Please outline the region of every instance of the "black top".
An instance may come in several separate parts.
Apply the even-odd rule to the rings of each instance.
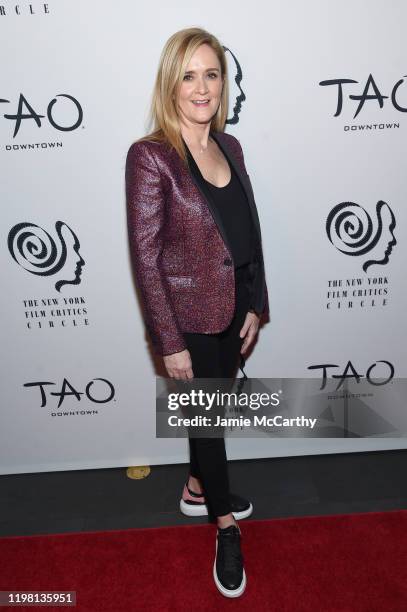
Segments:
[[[196,163],[192,157],[192,160],[198,171],[196,174],[199,180],[204,183],[209,190],[213,201],[218,211],[228,237],[235,268],[239,267],[250,262],[252,258],[252,249],[254,246],[254,228],[253,221],[246,194],[235,171],[227,159],[231,174],[231,179],[227,185],[223,187],[217,187],[205,179],[201,173]]]

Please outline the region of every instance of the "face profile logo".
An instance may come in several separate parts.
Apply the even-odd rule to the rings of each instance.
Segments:
[[[223,47],[226,56],[229,79],[229,116],[231,113],[231,117],[226,120],[226,124],[237,124],[239,120],[239,115],[241,111],[242,104],[246,97],[241,86],[241,82],[243,77],[241,67],[236,57],[231,50],[224,46]],[[230,107],[233,102],[233,108]]]
[[[14,225],[10,231],[7,238],[9,252],[15,261],[29,273],[40,276],[57,276],[58,278],[55,283],[55,289],[59,292],[64,285],[75,285],[80,284],[80,275],[85,262],[79,253],[80,243],[74,231],[65,223],[57,220],[55,227],[58,239],[56,240],[42,228],[36,224],[25,222]]]
[[[376,203],[376,218],[372,219],[368,212],[361,206],[352,202],[343,202],[335,206],[328,215],[326,222],[326,232],[331,243],[342,253],[350,256],[363,257],[365,260],[362,266],[364,273],[372,265],[386,265],[393,247],[397,242],[393,232],[396,225],[395,217],[389,205],[381,200]]]

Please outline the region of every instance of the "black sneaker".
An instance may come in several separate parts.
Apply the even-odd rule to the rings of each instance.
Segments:
[[[180,503],[180,511],[187,516],[195,517],[208,515],[209,512],[204,495],[195,493],[189,488],[187,483],[185,483]],[[253,510],[253,506],[251,502],[238,495],[231,493],[229,497],[230,499],[231,510],[235,520],[240,520],[246,518],[252,514]]]
[[[243,564],[243,557],[241,551],[240,544],[241,536],[240,529],[234,525],[232,525],[224,529],[218,528],[216,543],[216,554],[213,569],[213,574],[215,583],[219,591],[226,597],[239,597],[244,591],[246,587],[246,576]]]

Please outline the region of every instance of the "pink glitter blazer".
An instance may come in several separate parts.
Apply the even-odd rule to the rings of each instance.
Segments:
[[[141,140],[131,145],[126,157],[126,189],[128,228],[131,254],[136,278],[142,297],[145,323],[157,354],[167,355],[182,351],[187,347],[182,332],[217,333],[226,329],[233,317],[235,305],[235,274],[231,252],[223,225],[209,191],[205,190],[174,149],[167,144]],[[236,137],[223,132],[210,132],[237,173],[247,195],[258,236],[258,245],[255,258],[250,265],[253,291],[253,309],[264,317],[269,313],[268,296],[264,268],[259,219],[249,176],[246,171],[242,149]]]

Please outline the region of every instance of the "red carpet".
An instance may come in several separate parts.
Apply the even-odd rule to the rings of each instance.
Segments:
[[[196,612],[217,610],[295,612],[407,612],[407,510],[356,514],[240,522],[249,585],[240,599],[226,599],[218,592],[212,580],[212,568],[215,545],[215,526],[209,525],[20,537],[0,538],[1,569],[0,574],[0,590],[77,590],[77,604],[75,608],[41,608],[45,610],[59,610],[133,612]],[[29,607],[7,608],[18,610],[40,609]]]

